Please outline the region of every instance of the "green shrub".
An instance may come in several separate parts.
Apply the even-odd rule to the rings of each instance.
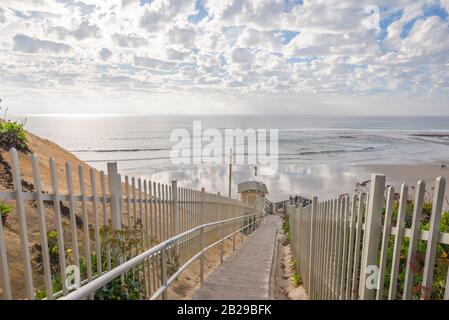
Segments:
[[[431,291],[431,299],[444,299],[445,282],[447,275],[447,271],[449,263],[449,245],[438,243],[433,281],[432,288],[422,288],[424,262],[427,246],[427,241],[419,240],[417,246],[416,254],[410,266],[414,274],[412,292],[412,299],[420,300],[422,289]],[[404,287],[405,275],[405,271],[407,267],[407,259],[410,239],[404,237],[401,247],[400,256],[400,262],[397,285],[398,283],[397,299],[401,299]],[[389,285],[391,278],[390,272],[393,258],[394,236],[390,236],[390,240],[387,253],[387,272],[385,279],[384,294],[388,292]],[[430,226],[430,215],[432,208],[432,202],[426,201],[423,205],[423,213],[420,226],[421,230],[429,231]],[[440,232],[449,232],[449,213],[443,211],[440,222]],[[411,221],[413,208],[413,203],[410,199],[406,209],[406,221]],[[392,225],[396,225],[396,219],[398,211],[398,206],[396,203],[393,208],[393,221]]]
[[[13,121],[8,121],[0,123],[0,149],[7,151],[12,148],[14,148],[21,152],[27,153],[31,151],[30,150],[27,145],[28,141],[24,127],[24,123],[21,123]]]
[[[3,226],[4,225],[6,224],[10,211],[11,213],[12,207],[3,202],[0,202],[0,213]]]
[[[291,277],[292,281],[297,288],[299,286],[302,285],[302,280],[300,275],[296,273]]]
[[[296,272],[296,263],[295,259],[292,258],[289,262],[289,266],[291,271],[294,272]]]
[[[114,231],[109,227],[102,227],[100,231],[100,240],[102,244],[101,256],[102,270],[106,271],[109,263],[112,269],[118,266],[120,259],[128,260],[133,257],[130,255],[131,249],[135,256],[143,251],[141,243],[142,235],[142,226],[138,224],[132,230],[124,226],[122,230],[118,231]],[[99,289],[94,294],[94,299],[109,300],[136,300],[141,298],[144,293],[144,287],[139,278],[139,273],[141,274],[144,270],[144,266],[141,265],[134,268],[120,277],[113,280],[106,285]],[[48,243],[48,249],[52,273],[52,284],[54,293],[58,292],[62,290],[62,281],[59,270],[59,250],[56,231],[50,231],[47,233]],[[177,270],[179,262],[179,257],[169,250],[167,258],[168,275],[170,276],[173,268]],[[88,272],[87,260],[84,256],[80,255],[79,266],[81,279],[86,279]],[[98,274],[97,265],[97,254],[91,254],[91,260],[92,274]],[[67,264],[75,264],[73,254],[71,249],[66,249],[66,255]],[[42,299],[46,298],[46,293],[45,288],[41,288],[36,291],[35,295],[37,299]],[[155,241],[151,241],[151,246],[155,244]]]

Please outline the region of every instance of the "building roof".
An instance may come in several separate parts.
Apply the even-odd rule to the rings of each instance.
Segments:
[[[247,191],[258,191],[264,193],[264,194],[268,194],[268,191],[266,185],[260,182],[254,181],[247,181],[238,184],[238,193],[241,193]]]

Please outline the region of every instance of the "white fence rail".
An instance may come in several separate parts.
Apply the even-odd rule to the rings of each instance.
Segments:
[[[157,299],[161,297],[166,300],[167,290],[171,283],[190,265],[197,259],[200,259],[200,280],[202,283],[204,279],[205,263],[205,255],[206,251],[221,243],[220,258],[222,262],[223,258],[223,246],[225,239],[234,237],[238,233],[246,231],[254,231],[260,224],[264,216],[263,212],[253,213],[239,217],[204,224],[182,233],[159,244],[122,264],[100,276],[79,289],[74,291],[63,298],[65,300],[79,300],[87,298],[99,289],[129,271],[145,264],[151,263],[155,256],[159,256],[158,262],[160,265],[162,284],[150,298],[152,300]],[[168,252],[172,249],[179,245],[189,236],[196,233],[199,233],[200,244],[193,256],[181,266],[169,277],[167,267]],[[206,244],[204,236],[205,230],[212,227],[221,227],[221,238],[214,242]],[[224,234],[225,225],[230,223],[233,224],[237,223],[238,229],[228,234]]]
[[[447,255],[449,251],[449,216],[443,209],[446,181],[441,177],[437,178],[433,192],[433,201],[425,200],[425,182],[419,181],[414,189],[414,199],[409,198],[409,187],[403,183],[399,194],[395,194],[393,186],[385,187],[385,175],[373,175],[369,192],[351,196],[341,196],[337,199],[320,202],[314,197],[311,205],[299,208],[291,206],[288,208],[292,255],[296,262],[296,271],[301,277],[305,288],[311,299],[336,299],[340,300],[361,299],[449,299],[449,261]],[[440,228],[447,231],[440,233]]]
[[[13,206],[6,226],[0,221],[0,295],[5,299],[53,299],[65,296],[72,290],[72,265],[80,270],[81,284],[85,285],[121,264],[163,244],[164,248],[145,257],[145,263],[120,276],[120,286],[139,282],[144,288],[137,290],[140,298],[150,298],[162,287],[170,276],[197,255],[199,247],[203,249],[230,235],[235,243],[238,233],[243,232],[247,233],[253,231],[254,221],[238,217],[261,212],[262,208],[214,194],[178,187],[175,180],[169,186],[158,182],[119,176],[116,163],[108,163],[108,176],[91,168],[87,175],[82,166],[77,169],[77,180],[73,176],[71,163],[66,163],[64,172],[58,170],[55,160],[49,159],[51,191],[43,191],[38,157],[31,156],[33,183],[32,190],[24,191],[17,151],[12,149],[10,153],[11,172],[14,190],[0,192],[0,202]],[[167,246],[165,241],[183,233],[174,246]],[[218,221],[222,223],[208,225],[202,229],[196,227]],[[62,184],[68,192],[59,192]],[[168,254],[163,265],[162,254]],[[95,298],[93,291],[89,298]],[[80,184],[74,187],[74,181]]]

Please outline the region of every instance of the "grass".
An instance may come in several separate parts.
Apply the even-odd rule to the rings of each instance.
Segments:
[[[300,275],[296,272],[296,268],[297,264],[295,260],[295,259],[291,258],[289,262],[289,266],[290,270],[294,273],[292,277],[291,276],[291,280],[295,286],[296,287],[302,285],[302,280]]]
[[[7,221],[7,219],[12,209],[12,207],[3,202],[0,202],[0,214],[3,226]]]

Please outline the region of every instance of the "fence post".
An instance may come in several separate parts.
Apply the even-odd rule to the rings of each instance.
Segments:
[[[220,264],[224,263],[223,262],[224,250],[224,222],[222,222],[221,225],[221,239],[220,256]]]
[[[427,242],[427,248],[425,258],[425,264],[423,272],[423,278],[421,294],[421,299],[427,300],[431,298],[434,271],[435,267],[435,259],[437,252],[439,233],[439,226],[443,208],[446,180],[442,177],[437,177],[435,184],[431,219]],[[447,291],[448,287],[446,286],[445,298],[448,296]]]
[[[312,280],[312,270],[314,251],[313,252],[314,240],[314,220],[316,215],[318,198],[315,195],[312,199],[312,204],[310,218],[310,228],[309,239],[310,243],[309,248],[309,257],[308,262],[309,260],[308,277],[308,294],[311,295],[312,285],[313,285]]]
[[[165,247],[161,249],[161,275],[162,285],[165,286],[167,285],[167,256],[166,247]],[[167,288],[166,287],[162,294],[162,299],[165,300],[167,299]]]
[[[215,221],[217,221],[221,220],[220,203],[221,199],[220,194],[220,192],[217,192],[216,197],[216,212]],[[217,237],[217,241],[219,236],[218,228],[220,227],[215,226],[213,227],[214,231],[214,237]]]
[[[296,272],[302,276],[302,270],[300,267],[300,255],[302,255],[302,251],[303,245],[302,247],[301,239],[302,235],[301,231],[301,207],[297,208],[294,208],[293,213],[294,214],[293,221],[294,226],[296,235],[296,241],[295,239],[296,247],[296,255],[295,259],[296,263]]]
[[[241,218],[239,223],[240,227],[240,245],[243,241],[244,235],[244,218]],[[248,207],[245,206],[240,215],[243,216],[246,214]]]
[[[0,219],[0,272],[2,280],[2,282],[3,296],[5,300],[12,300],[12,294],[11,290],[9,272],[7,258],[6,250],[6,246],[4,241],[3,228],[2,219]]]
[[[201,225],[204,224],[205,205],[205,187],[201,188],[201,195],[200,202],[201,200],[200,211],[200,223]]]
[[[236,233],[235,234],[234,232],[232,240],[233,242],[233,251],[235,251],[236,245]],[[236,228],[237,230],[236,224],[236,220],[234,220],[234,224],[233,222],[234,226],[233,231],[236,232]]]
[[[178,191],[177,180],[172,180],[172,190],[173,210],[173,228],[174,234],[175,236],[179,234],[180,233],[179,218],[179,212],[178,195]],[[177,257],[179,254],[179,241],[177,241],[175,246],[175,250]]]
[[[200,282],[202,283],[204,280],[204,250],[203,252],[204,246],[204,230],[203,226],[201,226],[200,231],[200,249],[201,253],[200,264]]]
[[[34,300],[34,290],[32,272],[31,261],[29,249],[29,244],[26,220],[25,207],[25,203],[23,193],[18,156],[17,150],[13,148],[10,150],[12,178],[14,187],[16,203],[16,207],[19,226],[22,255],[24,270],[24,277],[26,288],[27,299]],[[62,231],[57,234],[62,237]]]
[[[380,232],[381,234],[381,216],[383,208],[385,184],[386,176],[378,174],[373,174],[371,178],[371,186],[369,194],[369,201],[368,210],[366,214],[364,236],[362,258],[360,273],[359,293],[362,300],[370,300],[374,298],[374,294],[375,288],[368,287],[366,283],[368,267],[377,265],[377,260]]]
[[[121,230],[122,223],[121,218],[121,209],[120,198],[121,198],[119,185],[120,183],[118,176],[118,172],[117,163],[113,162],[114,163],[107,163],[108,179],[110,197],[111,215],[111,222],[113,231]]]

